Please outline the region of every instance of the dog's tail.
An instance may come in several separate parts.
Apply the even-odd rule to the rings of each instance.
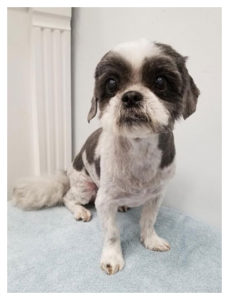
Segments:
[[[45,207],[49,207],[64,203],[63,202],[63,197],[70,187],[69,179],[65,172],[60,171],[55,175],[51,176],[35,177],[22,179],[16,184],[13,190],[12,201],[15,205],[21,208],[29,210],[37,209]]]

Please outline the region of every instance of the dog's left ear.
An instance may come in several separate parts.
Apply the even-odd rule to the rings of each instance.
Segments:
[[[90,120],[94,118],[97,112],[97,99],[94,95],[91,101],[91,107],[89,111],[87,121],[88,119],[88,124],[90,121]]]
[[[194,82],[192,78],[188,73],[187,69],[186,68],[187,73],[186,88],[184,94],[184,100],[183,117],[185,119],[195,112],[197,103],[197,100],[200,93],[199,90]]]

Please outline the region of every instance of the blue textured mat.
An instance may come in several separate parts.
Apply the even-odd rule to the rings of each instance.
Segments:
[[[108,276],[100,270],[99,264],[102,242],[102,236],[97,216],[93,208],[93,220],[88,223],[76,222],[68,210],[62,206],[38,211],[26,212],[13,207],[9,203],[8,210],[8,292],[221,292],[221,235],[207,226],[170,208],[162,207],[158,217],[156,227],[158,234],[170,241],[171,251],[162,253],[146,250],[139,242],[139,223],[140,209],[136,208],[130,210],[126,213],[118,213],[118,223],[121,230],[122,247],[126,264],[122,271],[112,276]]]

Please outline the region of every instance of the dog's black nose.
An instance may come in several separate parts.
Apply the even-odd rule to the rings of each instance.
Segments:
[[[144,98],[143,97],[142,94],[136,91],[129,91],[125,93],[122,97],[122,101],[125,107],[131,107],[138,106],[140,101]]]

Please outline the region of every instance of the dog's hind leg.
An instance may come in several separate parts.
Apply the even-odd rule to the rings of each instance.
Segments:
[[[95,199],[97,191],[97,187],[95,184],[88,175],[86,175],[84,171],[80,171],[72,170],[71,171],[69,175],[70,181],[70,188],[63,198],[64,205],[70,210],[76,220],[90,221],[91,217],[91,213],[89,210],[82,206],[83,205],[88,204],[91,200]]]
[[[86,199],[82,199],[76,188],[72,187],[70,189],[64,197],[63,201],[65,206],[71,211],[73,215],[76,220],[81,220],[86,222],[91,220],[91,212],[80,204],[87,204],[90,200],[89,198],[87,203],[85,200]]]

